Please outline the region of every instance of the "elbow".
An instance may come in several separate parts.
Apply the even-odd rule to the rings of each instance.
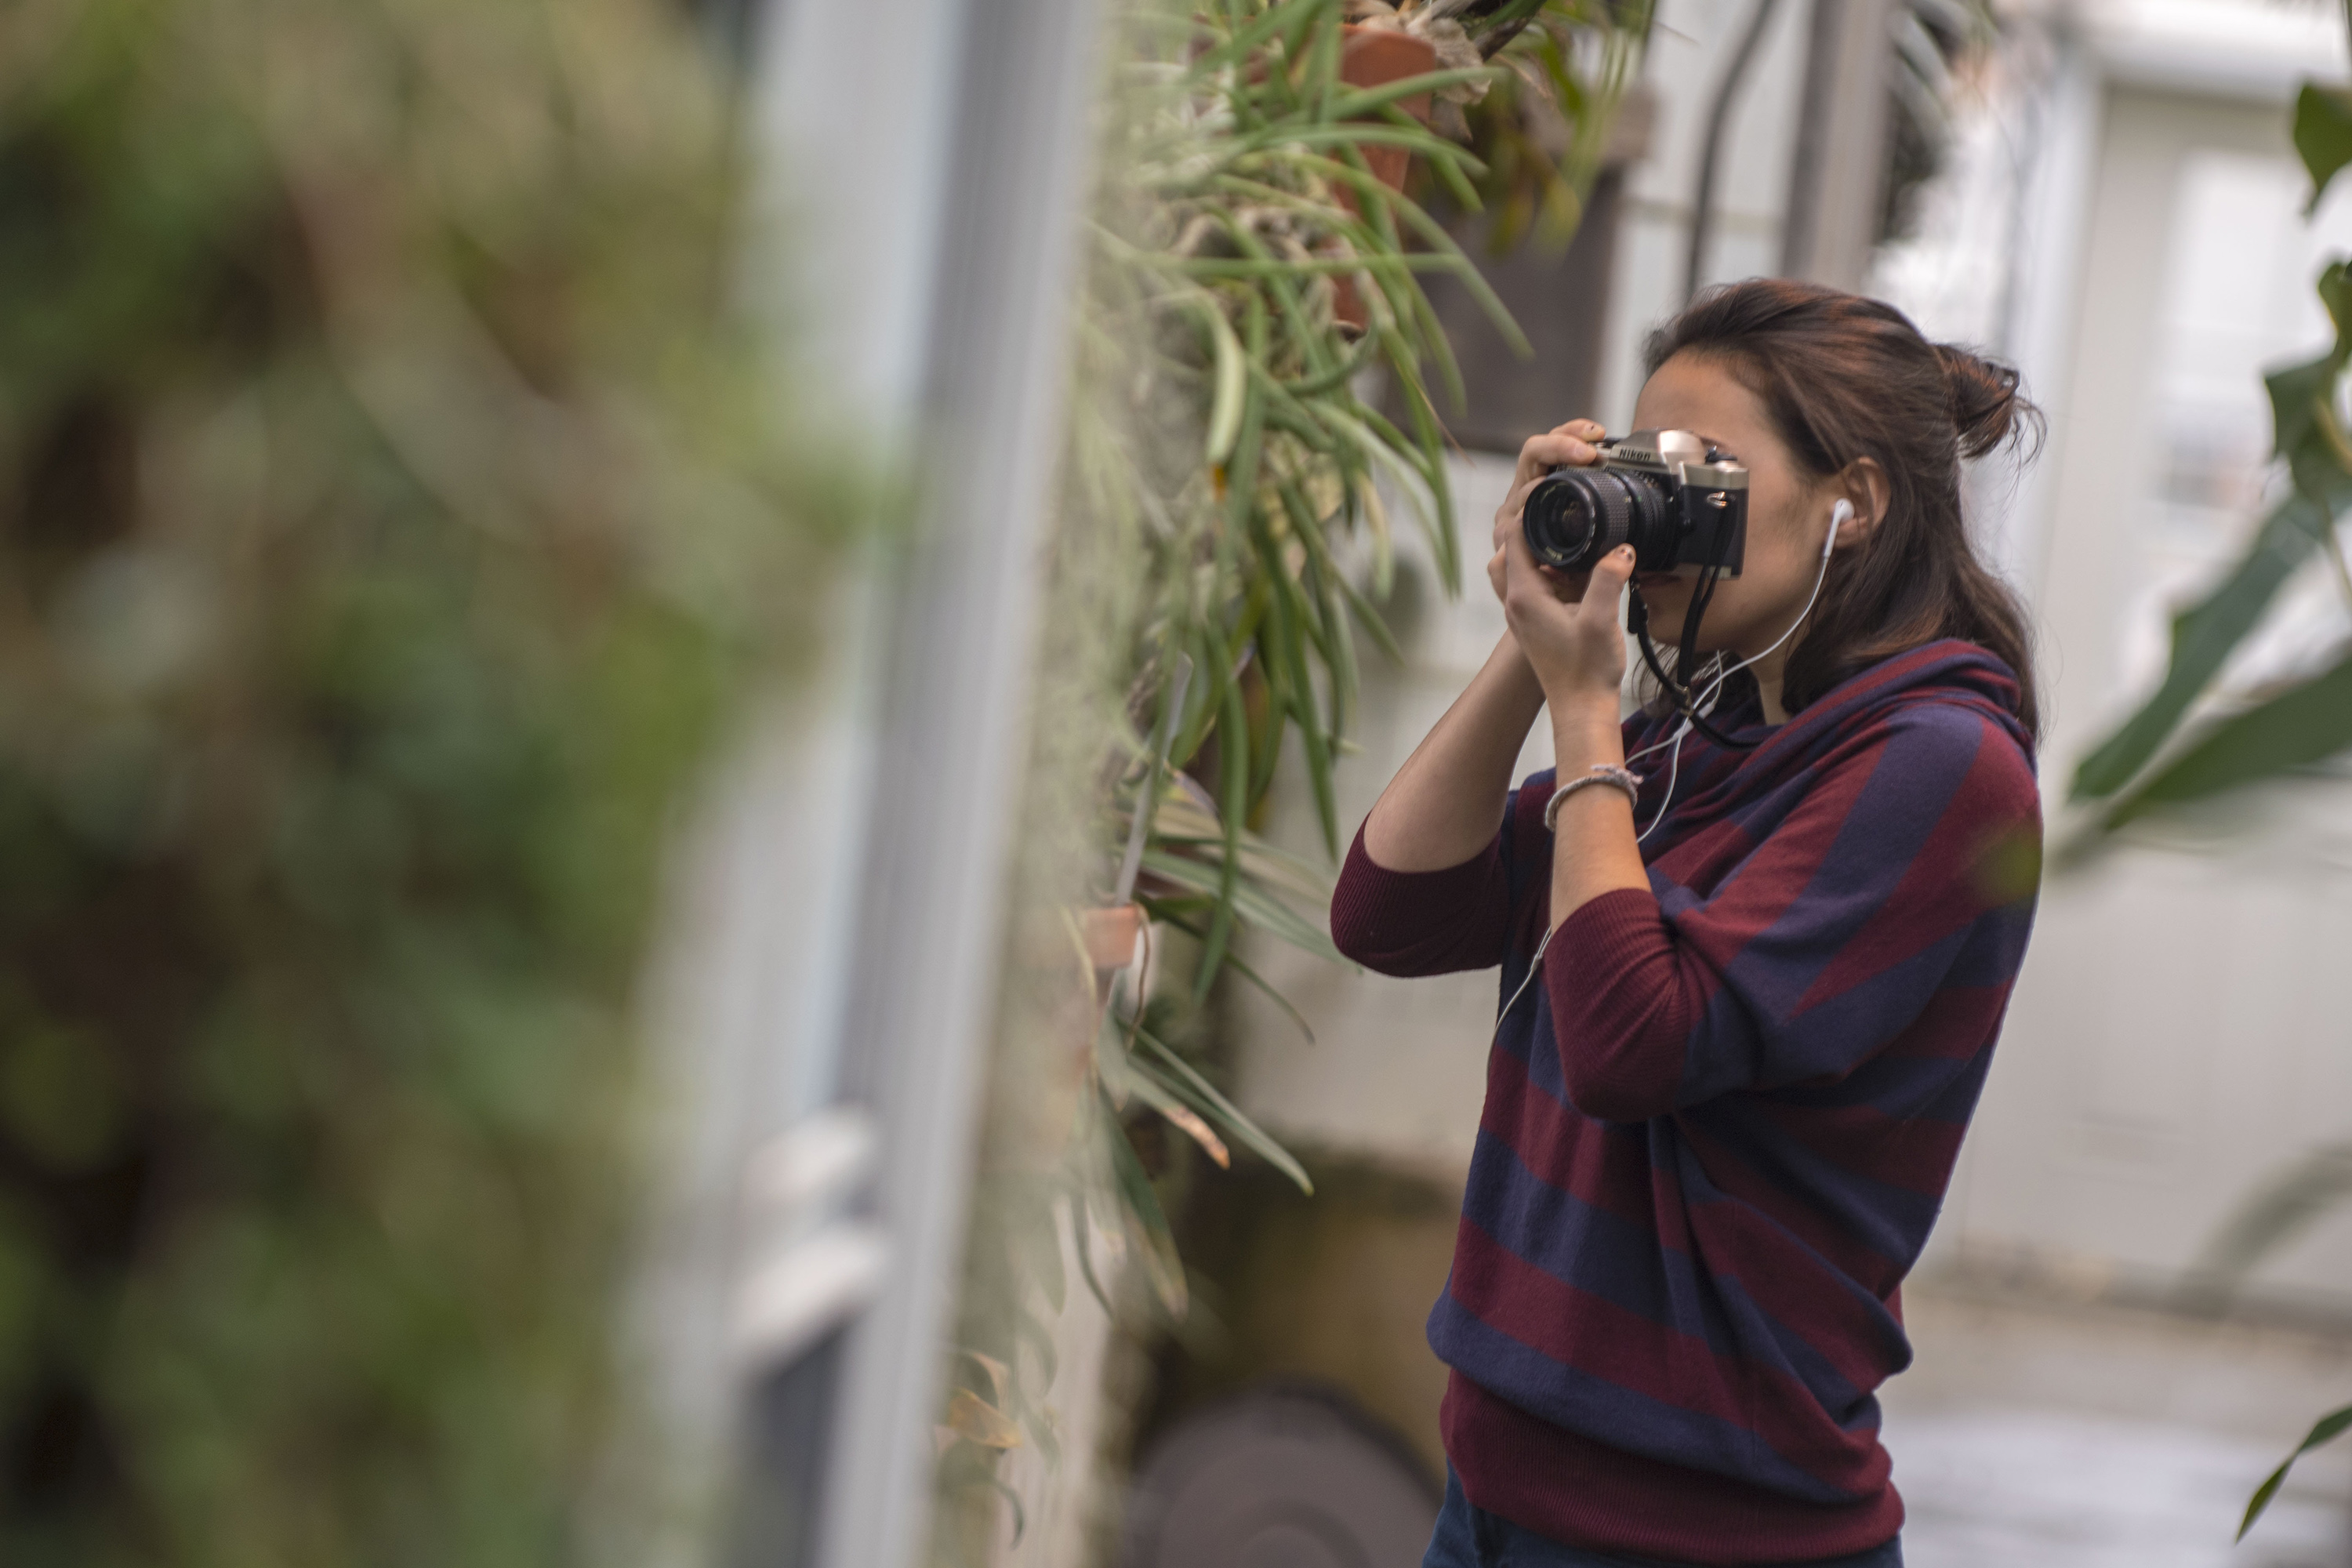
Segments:
[[[1342,956],[1367,968],[1378,968],[1379,950],[1371,927],[1373,922],[1363,914],[1363,901],[1348,896],[1349,892],[1344,879],[1328,911],[1328,930],[1334,945]]]
[[[1335,915],[1329,925],[1333,944],[1342,957],[1374,973],[1404,978],[1419,973],[1408,957],[1402,955],[1393,944],[1384,942],[1367,922],[1342,919]]]
[[[1342,871],[1328,913],[1328,929],[1334,945],[1343,957],[1376,973],[1403,975],[1416,971],[1412,961],[1429,943],[1429,932],[1414,929],[1400,920],[1395,899],[1371,877],[1359,877],[1353,862]]]
[[[1579,1063],[1575,1058],[1563,1051],[1563,1088],[1571,1104],[1585,1115],[1608,1122],[1641,1122],[1671,1113],[1676,1107],[1675,1085],[1662,1086],[1655,1075],[1630,1069],[1622,1063]]]
[[[1582,1113],[1606,1121],[1638,1122],[1672,1113],[1681,1103],[1686,1032],[1662,1008],[1652,1009],[1636,1018],[1601,1019],[1576,1011],[1562,1011],[1555,996],[1555,1028],[1563,1089],[1570,1103]]]

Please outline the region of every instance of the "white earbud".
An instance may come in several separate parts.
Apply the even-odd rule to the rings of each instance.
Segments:
[[[1844,523],[1853,520],[1855,515],[1854,508],[1849,500],[1841,497],[1833,505],[1828,536],[1824,543],[1822,554],[1825,561],[1833,549],[1839,530]]]

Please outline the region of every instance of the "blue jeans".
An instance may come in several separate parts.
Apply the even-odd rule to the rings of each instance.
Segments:
[[[1422,1568],[1676,1568],[1659,1560],[1607,1554],[1555,1542],[1470,1504],[1456,1477],[1449,1466],[1445,1498]],[[1902,1568],[1899,1538],[1862,1552],[1790,1566],[1785,1568]]]

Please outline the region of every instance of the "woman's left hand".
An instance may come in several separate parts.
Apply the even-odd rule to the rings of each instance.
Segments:
[[[1632,548],[1622,546],[1597,563],[1578,602],[1562,602],[1528,549],[1522,528],[1512,528],[1504,538],[1503,605],[1509,627],[1541,685],[1557,720],[1566,709],[1604,708],[1613,728],[1620,688],[1625,673],[1624,644],[1617,613],[1622,591],[1634,567]]]

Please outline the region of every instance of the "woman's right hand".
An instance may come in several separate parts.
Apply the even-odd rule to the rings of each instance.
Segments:
[[[1499,602],[1506,597],[1506,547],[1509,536],[1521,531],[1528,494],[1555,468],[1566,466],[1597,466],[1602,455],[1594,444],[1605,434],[1603,426],[1592,420],[1578,418],[1530,438],[1522,446],[1510,491],[1496,516],[1492,538],[1493,551],[1487,567],[1490,584]],[[1538,568],[1556,597],[1568,604],[1580,601],[1590,574],[1570,574],[1541,566]]]

